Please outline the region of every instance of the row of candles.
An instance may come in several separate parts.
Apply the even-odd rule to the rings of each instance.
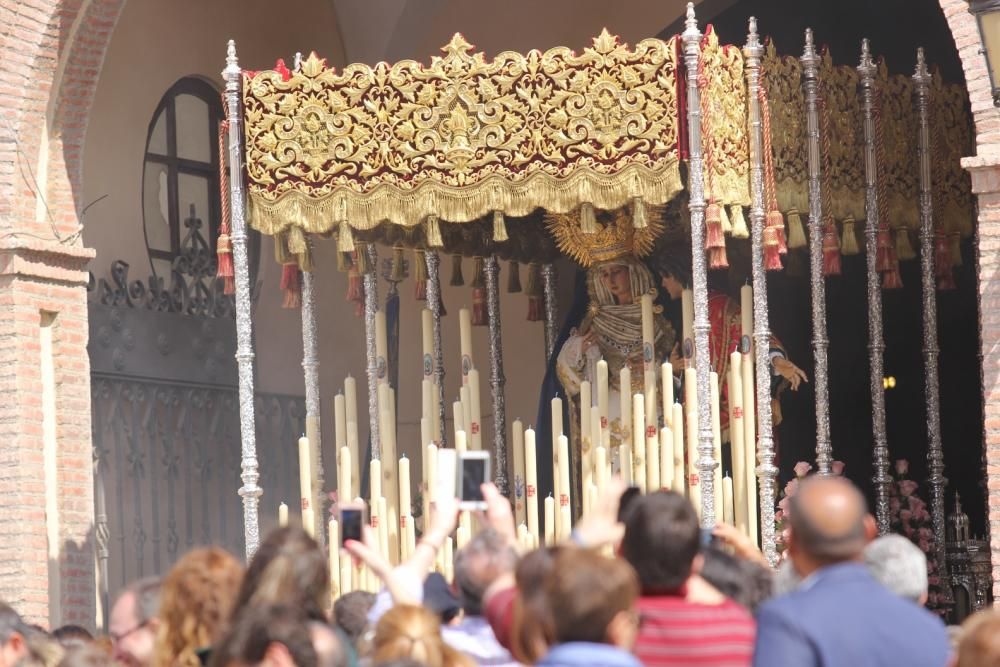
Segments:
[[[700,513],[701,509],[698,469],[698,400],[693,355],[687,355],[683,372],[684,403],[675,402],[673,369],[669,361],[657,366],[654,351],[653,303],[650,295],[642,295],[643,392],[632,393],[631,368],[626,364],[619,373],[619,444],[611,439],[609,367],[603,359],[596,364],[596,389],[585,379],[580,385],[580,509],[586,514],[602,495],[613,473],[645,492],[669,488],[686,495]],[[752,289],[746,285],[741,292],[743,345],[729,355],[728,388],[732,476],[723,476],[720,421],[719,377],[712,371],[710,396],[715,460],[714,504],[721,518],[757,540],[756,464],[753,359],[749,343],[752,330]],[[410,461],[405,454],[397,459],[395,392],[388,384],[385,315],[379,311],[375,318],[379,429],[382,456],[370,461],[368,509],[380,552],[394,564],[406,559],[415,547]],[[552,492],[539,506],[536,432],[516,419],[512,425],[515,518],[521,546],[527,549],[568,539],[574,521],[569,441],[564,429],[562,399],[552,401]],[[443,476],[438,456],[441,439],[439,393],[434,376],[431,312],[422,311],[423,375],[421,382],[422,512],[426,522],[438,493],[454,493],[453,464]],[[459,310],[462,382],[459,398],[452,406],[455,450],[482,450],[480,378],[473,362],[470,311]],[[349,375],[334,402],[338,497],[361,503],[360,488],[356,381]],[[329,556],[334,595],[359,589],[376,590],[378,582],[365,567],[356,568],[333,547]],[[309,439],[299,440],[300,494],[303,527],[311,534],[315,524]],[[439,553],[436,569],[449,577],[453,554],[472,537],[472,516],[463,510],[454,542],[450,537]],[[693,301],[690,291],[685,291],[682,302],[684,347],[693,349]],[[341,542],[336,518],[328,523],[330,546]],[[287,505],[279,507],[279,524],[288,524]]]

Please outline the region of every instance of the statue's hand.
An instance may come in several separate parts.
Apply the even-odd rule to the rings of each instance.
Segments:
[[[806,374],[794,364],[787,359],[779,357],[775,357],[771,362],[776,372],[789,382],[790,386],[793,391],[797,391],[802,382],[808,382]]]

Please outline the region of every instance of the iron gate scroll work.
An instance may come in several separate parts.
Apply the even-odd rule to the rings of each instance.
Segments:
[[[215,254],[203,236],[201,219],[191,210],[180,255],[174,260],[168,286],[162,277],[130,281],[128,263],[113,261],[107,279],[91,280],[89,305],[92,414],[99,603],[106,619],[110,601],[121,588],[140,577],[164,573],[184,552],[198,545],[217,544],[238,555],[244,553],[241,498],[236,494],[240,486],[240,437],[235,354],[236,342],[233,301],[216,278]],[[305,407],[302,396],[259,394],[255,397],[257,440],[272,445],[261,447],[261,484],[273,501],[297,497],[297,453],[292,444],[304,429]],[[273,515],[263,528],[277,521]]]

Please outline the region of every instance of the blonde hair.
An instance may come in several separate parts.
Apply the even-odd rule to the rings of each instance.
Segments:
[[[163,580],[158,617],[160,621],[154,652],[154,667],[201,667],[197,651],[208,647],[222,635],[243,576],[243,567],[237,559],[223,549],[212,547],[193,550],[181,558]]]
[[[473,662],[444,643],[440,631],[440,622],[437,616],[426,608],[410,605],[397,605],[380,618],[376,626],[372,646],[372,662],[376,663],[403,658],[410,658],[421,662],[429,667],[473,667]]]
[[[969,617],[962,625],[958,643],[956,667],[983,667],[997,664],[1000,660],[1000,611],[992,610],[985,610],[977,613]]]

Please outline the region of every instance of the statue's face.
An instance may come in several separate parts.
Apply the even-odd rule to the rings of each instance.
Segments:
[[[628,267],[624,265],[608,265],[600,268],[599,276],[604,286],[612,295],[620,306],[633,303],[633,297],[631,289],[630,274]]]

